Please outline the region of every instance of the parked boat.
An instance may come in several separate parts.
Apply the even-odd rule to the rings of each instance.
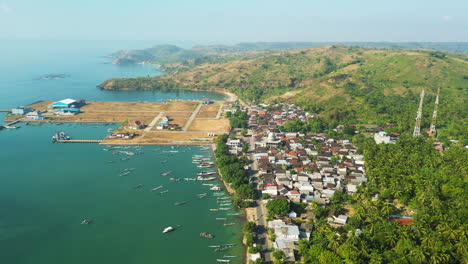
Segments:
[[[209,189],[212,191],[217,191],[221,190],[221,187],[217,186],[214,186]]]
[[[161,195],[168,192],[168,190],[166,190],[161,192],[158,194],[162,194]]]
[[[181,180],[181,178],[170,178],[170,181],[173,182],[177,182]]]
[[[234,258],[238,256],[225,256],[227,255],[223,256],[223,258]]]
[[[235,225],[235,223],[225,223],[224,226],[230,226]]]
[[[198,194],[197,197],[198,198],[200,199],[206,197],[207,195],[207,193],[201,193],[203,194]]]
[[[91,220],[86,219],[82,221],[81,224],[87,224],[85,225],[92,223],[92,220]]]
[[[134,189],[138,189],[142,187],[143,185],[144,184],[139,184],[133,187]]]
[[[211,248],[218,248],[222,246],[219,245],[211,245],[207,247]]]
[[[226,220],[228,218],[216,218],[216,220]]]
[[[198,176],[207,176],[212,175],[217,173],[215,172],[204,171],[202,172],[197,173]]]
[[[198,176],[197,179],[199,181],[211,181],[216,179],[216,177],[206,177]]]
[[[169,162],[166,160],[164,160],[159,163],[162,164]]]
[[[226,263],[230,263],[231,261],[232,260],[218,259],[216,260],[219,262]]]
[[[202,232],[201,234],[200,232],[200,237],[203,237],[211,239],[214,238],[214,235],[210,233],[208,233]]]
[[[131,173],[132,172],[128,171],[126,172],[125,172],[117,176],[125,176]]]
[[[228,207],[223,207],[219,208],[219,210],[229,210],[232,208]]]
[[[198,179],[194,178],[184,178],[184,180],[189,181],[195,181]]]
[[[66,133],[62,131],[60,132],[56,132],[52,138],[53,141],[64,140],[70,140],[71,138],[69,136],[65,134]],[[13,126],[8,127],[8,126],[5,128],[18,128]]]
[[[179,206],[177,205],[182,205],[187,203],[187,201],[182,201],[174,203],[174,205]]]
[[[166,228],[161,232],[164,233],[162,234],[167,233],[174,230],[174,228],[170,226]]]
[[[211,211],[219,211],[219,209],[208,209]]]
[[[229,213],[226,215],[234,216],[243,215],[243,213]]]
[[[210,168],[214,167],[214,164],[210,163],[202,163],[196,166],[199,168]]]
[[[222,203],[224,204],[220,204],[220,206],[229,206],[233,204],[231,203]]]
[[[173,172],[170,171],[165,172],[161,173],[161,176],[167,176],[171,174]]]
[[[164,187],[162,185],[157,187],[152,189],[151,191],[156,191]]]

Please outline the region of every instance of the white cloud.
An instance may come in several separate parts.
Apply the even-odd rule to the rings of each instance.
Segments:
[[[443,15],[445,16],[441,16],[441,19],[445,21],[453,20],[451,19],[454,17],[447,15]]]
[[[7,4],[4,2],[0,2],[0,12],[7,13],[9,13],[13,11],[11,7]]]

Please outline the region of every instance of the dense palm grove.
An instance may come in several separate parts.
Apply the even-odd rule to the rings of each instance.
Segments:
[[[217,167],[220,169],[223,181],[229,184],[236,192],[234,202],[234,206],[245,207],[251,206],[250,205],[249,199],[254,199],[256,195],[255,190],[252,185],[248,183],[248,178],[247,173],[244,169],[244,165],[241,160],[236,157],[229,154],[228,148],[225,144],[228,138],[228,137],[225,133],[217,138],[216,151],[215,149],[216,163]]]
[[[466,263],[468,259],[467,252],[467,225],[466,221],[467,209],[466,203],[468,191],[467,177],[468,149],[454,146],[442,153],[437,152],[426,138],[413,138],[403,134],[396,144],[375,144],[373,140],[360,136],[355,136],[354,141],[362,150],[366,160],[369,182],[351,197],[340,193],[333,198],[330,206],[315,208],[317,218],[314,222],[315,229],[312,234],[310,241],[300,241],[299,253],[304,263],[442,263]],[[338,228],[331,227],[326,222],[327,212],[332,209],[349,213],[350,219],[346,226]],[[402,225],[388,216],[393,214],[411,216],[413,219],[410,225]]]

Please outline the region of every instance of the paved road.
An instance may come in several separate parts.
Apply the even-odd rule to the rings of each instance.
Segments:
[[[272,241],[270,241],[268,237],[267,226],[267,211],[265,206],[262,201],[261,196],[261,190],[258,189],[258,195],[259,199],[256,200],[256,212],[258,232],[258,239],[257,243],[261,244],[263,248],[262,254],[265,260],[264,264],[269,264],[273,263],[272,252],[273,246]],[[255,177],[255,180],[253,182],[257,189],[260,183],[259,181],[258,164],[255,158],[255,144],[252,135],[249,139],[249,143],[250,159],[253,161],[251,169],[251,173],[250,177]]]
[[[150,131],[156,124],[157,121],[162,118],[162,116],[166,113],[164,112],[160,112],[151,122],[145,129],[146,132]]]
[[[192,122],[195,118],[199,112],[201,108],[203,105],[204,104],[199,104],[196,109],[192,112],[192,114],[189,119],[186,123],[182,129],[183,132],[187,131]]]
[[[221,104],[218,111],[216,118],[216,119],[220,119],[221,115],[223,112],[222,112],[224,108],[224,104]]]

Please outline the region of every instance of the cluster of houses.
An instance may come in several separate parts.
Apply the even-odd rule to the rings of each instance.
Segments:
[[[289,201],[297,203],[301,202],[307,204],[328,205],[335,192],[346,192],[350,194],[356,192],[359,185],[367,180],[365,173],[363,156],[358,154],[355,146],[348,140],[334,139],[323,133],[304,134],[297,132],[281,132],[281,127],[286,121],[299,119],[304,121],[314,117],[294,105],[276,105],[274,110],[266,110],[262,107],[256,106],[252,107],[249,113],[249,129],[255,145],[254,157],[257,164],[259,175],[259,188],[268,197],[287,197]],[[268,223],[269,227],[273,229],[275,234],[274,248],[284,251],[289,261],[293,261],[294,253],[297,248],[296,242],[301,238],[309,238],[312,227],[304,223],[300,226],[280,220],[275,220]],[[347,216],[332,212],[328,218],[329,224],[337,226],[345,225],[347,221]],[[243,143],[237,140],[229,140],[227,144],[231,150],[240,148]],[[295,212],[289,212],[289,219],[299,217]]]
[[[159,124],[156,126],[156,130],[157,129],[163,130],[161,129],[175,130],[179,128],[180,126],[177,124],[170,123],[171,119],[167,116],[163,116]]]
[[[28,119],[35,120],[40,120],[44,119],[44,118],[41,111],[37,111],[29,107],[21,106],[10,110],[12,111],[11,112],[11,114],[14,115],[20,115],[24,116]]]
[[[51,109],[55,114],[62,115],[74,115],[80,113],[80,108],[86,104],[85,100],[76,100],[68,98],[63,100],[55,102],[51,105]],[[11,115],[21,115],[28,119],[35,120],[43,120],[44,118],[43,114],[48,111],[41,111],[35,110],[29,107],[24,106],[20,106],[11,110]]]

